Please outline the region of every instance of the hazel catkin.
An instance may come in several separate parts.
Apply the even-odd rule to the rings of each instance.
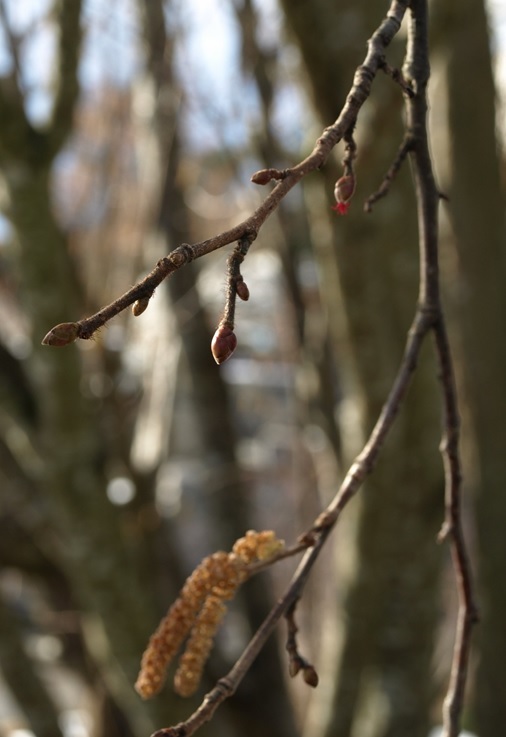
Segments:
[[[268,559],[283,547],[283,542],[277,539],[273,531],[248,531],[244,537],[237,540],[231,553],[218,552],[205,558],[187,580],[178,597],[151,637],[142,659],[140,672],[135,687],[142,698],[150,698],[160,691],[165,679],[167,669],[186,637],[190,634],[185,650],[180,659],[174,682],[175,691],[183,696],[191,695],[197,689],[218,628],[226,612],[225,602],[233,598],[238,588],[248,576],[247,566],[251,563]]]

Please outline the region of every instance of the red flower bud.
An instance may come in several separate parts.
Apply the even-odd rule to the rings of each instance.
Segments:
[[[237,345],[237,339],[232,329],[227,324],[220,324],[217,329],[213,337],[211,344],[211,349],[213,357],[217,364],[219,365],[226,361],[233,353]]]
[[[349,174],[342,177],[335,183],[334,194],[337,203],[331,208],[343,215],[347,213],[349,206],[349,201],[353,196],[355,189],[355,178],[353,174]]]

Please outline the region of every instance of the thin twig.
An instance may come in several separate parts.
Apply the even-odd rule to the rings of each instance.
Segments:
[[[304,682],[313,688],[317,688],[319,680],[315,667],[305,659],[300,653],[297,642],[297,638],[298,628],[295,619],[295,612],[299,599],[296,599],[290,606],[285,615],[288,631],[287,640],[285,648],[289,656],[289,672],[291,677],[294,677],[302,670]]]
[[[450,680],[443,707],[444,737],[457,737],[460,732],[460,716],[462,712],[473,625],[478,621],[478,612],[474,597],[470,568],[461,522],[461,472],[458,448],[459,440],[459,420],[451,356],[445,325],[441,319],[434,326],[435,341],[440,367],[440,379],[442,388],[445,418],[445,432],[441,444],[445,470],[445,521],[439,536],[441,540],[449,538],[459,597],[459,608]]]
[[[235,321],[235,314],[236,298],[238,295],[242,299],[247,300],[249,296],[249,291],[243,279],[240,269],[242,263],[247,254],[253,239],[246,236],[239,240],[237,245],[228,259],[227,278],[226,299],[222,322],[233,328]]]
[[[376,192],[369,196],[364,205],[364,212],[371,213],[374,204],[379,200],[388,194],[391,185],[398,173],[403,163],[413,146],[413,137],[409,132],[404,138],[392,164],[388,170],[380,186]]]
[[[389,76],[400,86],[402,90],[409,98],[413,98],[416,95],[412,87],[407,81],[404,77],[401,71],[397,68],[390,66],[384,59],[380,66],[381,69]]]
[[[427,0],[412,0],[408,37],[408,45],[405,68],[416,90],[416,96],[407,103],[407,121],[409,130],[418,132],[410,155],[416,187],[419,218],[421,275],[419,299],[428,314],[433,316],[432,324],[439,367],[443,399],[444,434],[441,446],[445,470],[445,522],[439,538],[449,538],[459,600],[459,608],[451,674],[443,709],[444,737],[458,737],[464,700],[464,693],[470,650],[472,625],[477,621],[477,609],[474,599],[471,571],[462,530],[461,513],[461,467],[459,453],[459,420],[452,360],[440,298],[438,259],[438,206],[440,195],[435,184],[429,149],[426,124],[427,109],[426,88],[429,76]]]

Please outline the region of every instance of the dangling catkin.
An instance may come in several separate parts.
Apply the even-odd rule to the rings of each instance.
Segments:
[[[192,631],[175,677],[175,690],[182,696],[191,695],[198,687],[204,666],[212,646],[214,637],[226,611],[225,601],[232,599],[238,587],[248,576],[246,566],[251,563],[268,559],[283,547],[283,542],[277,539],[273,531],[248,531],[245,536],[235,542],[232,553],[218,552],[204,559],[187,580],[178,598],[169,610],[150,640],[142,659],[140,672],[135,687],[139,694],[146,699],[158,693],[164,682],[167,668],[190,631]]]

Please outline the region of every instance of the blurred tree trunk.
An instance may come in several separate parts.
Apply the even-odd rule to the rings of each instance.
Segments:
[[[63,737],[58,723],[58,716],[56,708],[49,696],[44,684],[35,672],[31,658],[26,654],[23,638],[23,634],[17,614],[3,596],[0,599],[0,625],[2,636],[0,640],[0,652],[3,675],[12,693],[28,722],[29,728],[39,737]]]
[[[506,322],[505,261],[506,228],[504,192],[501,187],[499,149],[496,137],[496,104],[486,13],[483,0],[446,3],[440,10],[437,33],[445,39],[446,89],[448,94],[450,159],[449,211],[457,248],[458,288],[455,295],[462,350],[462,371],[469,402],[468,412],[474,436],[476,468],[470,469],[476,481],[475,509],[478,534],[480,605],[480,625],[478,629],[478,665],[474,687],[474,720],[479,737],[494,737],[506,721],[506,702],[504,688],[506,680],[506,580],[504,573],[506,550],[504,523],[506,516],[506,423],[506,393],[503,386],[506,373],[506,342],[504,338],[504,326]]]
[[[342,737],[357,733],[385,737],[427,737],[434,689],[431,664],[438,608],[440,555],[435,539],[442,516],[443,482],[438,448],[440,423],[434,361],[425,353],[406,403],[374,474],[355,503],[355,534],[351,540],[345,528],[337,534],[346,538],[346,545],[336,544],[343,602],[342,620],[324,623],[335,633],[326,643],[326,659],[332,684],[328,694],[315,695],[306,733]],[[322,260],[323,286],[330,316],[345,311],[345,335],[339,332],[340,320],[334,318],[336,349],[347,341],[352,362],[343,368],[348,381],[344,389],[360,409],[360,426],[363,437],[371,430],[393,381],[400,360],[417,298],[418,261],[415,206],[407,171],[402,171],[387,198],[376,205],[372,216],[359,213],[362,201],[378,187],[402,140],[400,91],[388,80],[379,78],[356,133],[359,154],[356,164],[358,186],[349,216],[334,219],[333,242],[328,249],[318,248],[317,253]],[[363,59],[366,39],[387,8],[374,3],[288,2],[282,6],[301,50],[316,108],[324,125],[335,120],[344,102],[356,67]],[[340,171],[329,162],[323,173],[329,194]],[[354,430],[343,417],[342,437]],[[389,62],[400,63],[392,47]],[[342,352],[336,355],[342,366],[348,360]],[[337,264],[338,283],[331,280]]]
[[[338,388],[335,363],[332,350],[328,315],[323,317],[322,304],[308,304],[300,284],[301,262],[312,257],[309,216],[301,200],[301,208],[288,207],[283,200],[275,214],[280,227],[277,249],[282,262],[289,298],[292,305],[296,336],[300,345],[297,385],[303,387],[299,412],[303,423],[310,422],[317,424],[324,431],[332,452],[341,461],[341,443],[334,413]],[[272,119],[273,105],[279,91],[277,82],[280,76],[277,47],[264,47],[260,34],[258,13],[252,0],[236,0],[234,8],[240,29],[243,73],[254,79],[261,105],[262,123],[261,130],[255,141],[259,157],[264,167],[284,168],[294,152],[285,151]]]
[[[41,495],[48,499],[53,527],[53,551],[57,565],[64,571],[83,610],[83,628],[88,649],[100,669],[108,688],[140,737],[170,718],[165,703],[147,707],[132,690],[141,654],[157,618],[150,595],[140,583],[122,526],[120,511],[109,502],[105,493],[107,445],[98,417],[83,396],[81,389],[82,368],[78,349],[74,344],[60,351],[41,346],[40,341],[50,326],[80,316],[80,291],[66,236],[55,218],[51,196],[52,166],[70,131],[79,90],[77,76],[80,46],[80,2],[55,4],[56,19],[59,24],[59,75],[52,122],[42,131],[34,128],[26,115],[23,98],[14,74],[0,80],[0,159],[9,198],[9,215],[18,239],[22,295],[31,326],[33,347],[27,364],[32,393],[37,403],[37,423],[32,432],[32,442],[42,461],[38,482]]]

